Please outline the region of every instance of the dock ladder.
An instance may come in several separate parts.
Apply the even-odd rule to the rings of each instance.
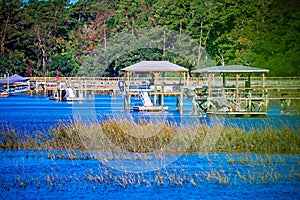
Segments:
[[[141,91],[143,92],[139,92],[139,96],[143,103],[145,107],[152,107],[153,105],[150,98],[148,94],[148,92]]]

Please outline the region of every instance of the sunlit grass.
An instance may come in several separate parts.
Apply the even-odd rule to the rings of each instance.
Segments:
[[[111,119],[100,123],[95,122],[87,124],[78,122],[65,125],[63,123],[57,128],[50,130],[46,134],[40,133],[32,135],[22,135],[13,130],[3,130],[1,136],[1,142],[0,147],[3,149],[32,149],[61,150],[87,152],[91,151],[106,152],[114,152],[153,153],[184,153],[203,152],[205,143],[212,135],[207,133],[214,132],[218,137],[215,143],[209,151],[216,152],[243,152],[281,154],[300,154],[300,136],[299,131],[286,127],[279,130],[267,127],[259,130],[252,129],[248,132],[238,128],[234,128],[229,126],[221,128],[198,124],[189,126],[177,126],[176,124],[168,123],[153,122],[141,121],[137,122],[122,118],[120,119]],[[164,148],[168,145],[170,146],[168,149]]]
[[[14,187],[21,188],[33,187],[39,189],[44,187],[49,188],[67,188],[70,183],[94,188],[101,187],[115,187],[126,188],[131,187],[138,188],[145,187],[149,188],[158,187],[181,187],[186,186],[199,187],[203,184],[235,185],[244,184],[264,184],[277,183],[281,181],[299,181],[300,174],[299,170],[300,136],[298,131],[285,127],[280,130],[269,128],[258,130],[253,129],[248,132],[238,128],[228,127],[211,127],[205,124],[195,124],[191,123],[187,126],[179,126],[172,123],[150,122],[143,120],[137,122],[124,118],[120,118],[99,122],[62,124],[58,127],[50,130],[46,133],[26,134],[20,134],[13,130],[2,129],[0,149],[9,150],[32,150],[36,160],[44,156],[37,152],[46,152],[46,158],[55,162],[59,160],[65,160],[65,162],[73,162],[77,160],[87,160],[98,163],[98,170],[87,172],[73,176],[59,174],[54,172],[30,178],[18,175],[8,182],[4,181],[1,185],[1,189],[8,190]],[[195,166],[192,171],[181,163],[174,165],[165,165],[158,169],[147,171],[131,172],[125,169],[117,172],[114,168],[107,167],[105,163],[113,162],[122,165],[123,162],[131,162],[148,165],[154,160],[164,161],[164,155],[190,154],[194,155],[199,153],[203,155],[198,164],[188,163]],[[204,143],[216,136],[217,140],[211,148],[207,148]],[[164,148],[171,143],[171,148]]]

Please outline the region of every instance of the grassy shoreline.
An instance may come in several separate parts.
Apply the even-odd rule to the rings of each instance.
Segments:
[[[112,119],[104,122],[86,124],[78,122],[65,125],[61,125],[56,129],[49,130],[45,135],[41,133],[33,135],[21,135],[13,130],[2,130],[0,146],[1,149],[9,149],[60,150],[90,152],[96,151],[101,152],[122,152],[145,153],[182,153],[205,152],[233,152],[242,153],[246,152],[255,153],[282,154],[300,154],[300,137],[299,130],[293,130],[286,126],[280,130],[269,128],[262,130],[251,130],[248,133],[241,129],[230,127],[210,127],[207,125],[195,125],[180,127],[176,125],[157,122],[154,123],[143,121],[136,122],[125,119]]]

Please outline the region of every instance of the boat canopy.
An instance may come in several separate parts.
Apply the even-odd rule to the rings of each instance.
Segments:
[[[9,81],[9,84],[13,84],[17,82],[25,82],[29,80],[30,78],[23,77],[19,75],[15,74],[9,77],[4,79],[0,79],[0,85],[4,85],[8,83]]]
[[[128,67],[122,69],[123,71],[128,72],[187,72],[188,70],[188,69],[172,63],[168,61],[142,61],[140,62],[135,64]]]
[[[210,73],[268,73],[269,71],[268,69],[264,69],[253,67],[237,65],[233,65],[229,66],[219,66],[204,68],[196,70],[191,71],[191,73],[201,74]]]

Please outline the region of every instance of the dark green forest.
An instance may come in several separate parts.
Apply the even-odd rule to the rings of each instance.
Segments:
[[[0,75],[16,73],[25,76],[55,76],[56,70],[63,76],[120,76],[122,68],[143,60],[167,60],[179,64],[192,70],[207,66],[236,64],[270,69],[268,76],[300,76],[300,5],[297,0],[194,0],[125,0],[121,1],[101,0],[79,0],[75,3],[71,3],[67,0],[50,0],[46,1],[30,0],[26,2],[19,0],[1,0],[0,11],[0,40],[1,44],[0,63]]]

